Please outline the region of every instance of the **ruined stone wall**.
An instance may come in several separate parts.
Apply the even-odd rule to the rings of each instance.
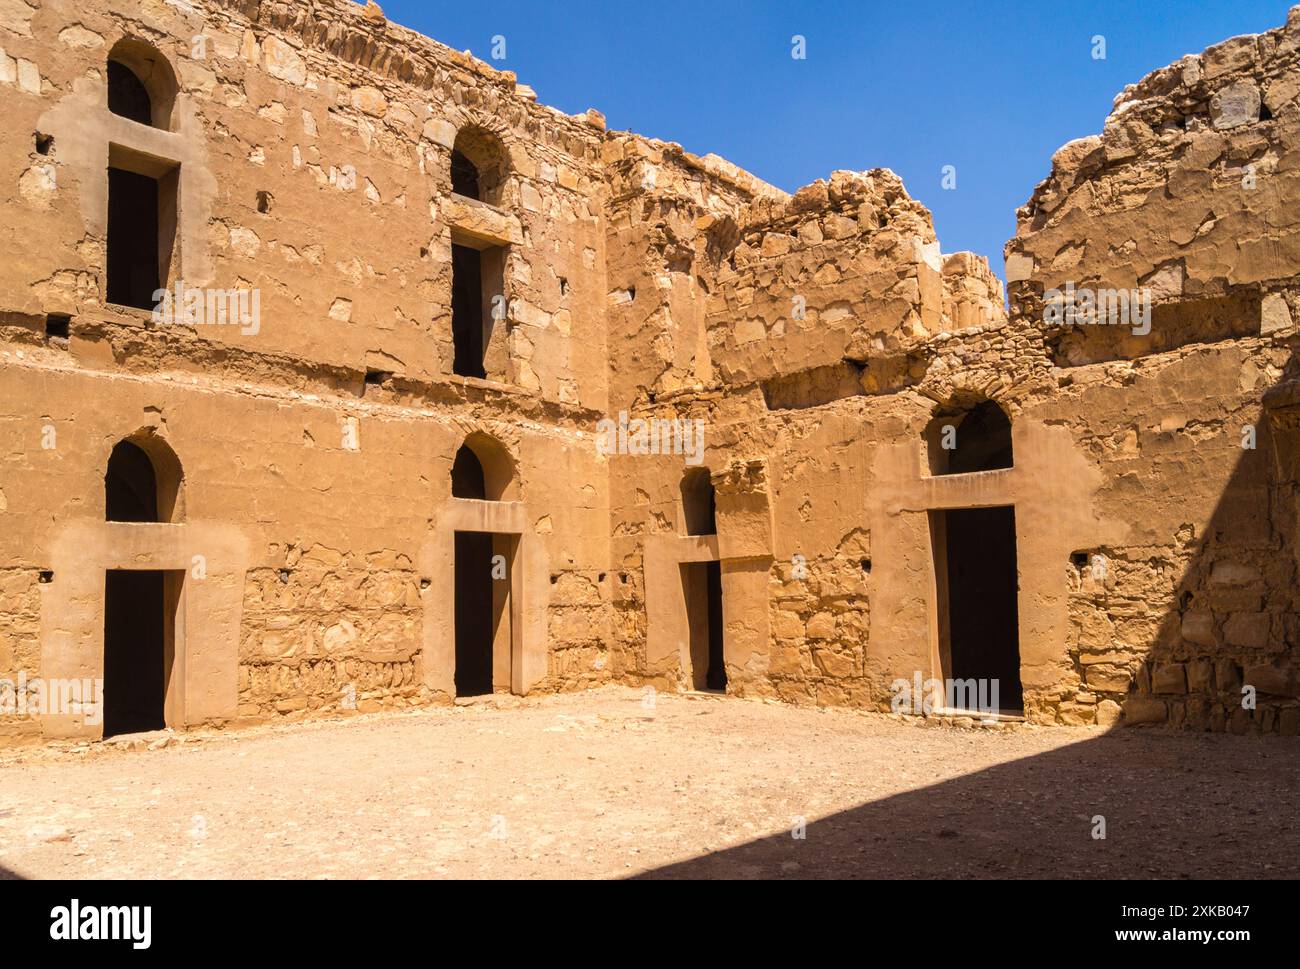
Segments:
[[[756,198],[785,199],[785,194],[714,156],[698,158],[673,145],[622,133],[611,135],[604,148],[610,196],[608,219],[610,353],[611,410],[685,390],[699,390],[716,382],[706,328],[706,306],[721,262],[736,246],[738,222],[746,205]]]
[[[1293,10],[1284,28],[1229,40],[1160,70],[1121,92],[1101,134],[1071,142],[1055,154],[1051,173],[1020,213],[1017,235],[1006,247],[1013,316],[1027,326],[1043,320],[1044,294],[1066,286],[1149,290],[1154,302],[1148,334],[1127,326],[1046,326],[1059,389],[1030,412],[1067,428],[1107,478],[1094,499],[1108,525],[1070,568],[1070,669],[1054,701],[1062,722],[1114,722],[1166,722],[1198,729],[1297,732],[1295,435],[1285,414],[1294,369],[1296,225],[1300,12]],[[1242,705],[1243,684],[1258,692],[1254,710]]]
[[[725,381],[738,384],[879,355],[940,329],[942,282],[930,256],[938,248],[926,209],[907,195],[899,178],[888,171],[863,174],[841,172],[801,189],[791,200],[762,200],[744,214],[740,235],[719,271],[719,288],[710,306],[710,347]]]
[[[621,206],[625,237],[609,248],[632,262],[625,274],[635,282],[614,294],[610,324],[622,333],[613,356],[615,398],[635,404],[629,416],[701,422],[707,437],[705,464],[718,491],[718,533],[708,547],[687,536],[680,487],[687,465],[676,456],[627,456],[612,461],[611,491],[618,565],[646,583],[628,596],[624,669],[657,684],[679,687],[690,678],[672,648],[685,634],[679,566],[710,560],[722,562],[729,692],[856,703],[882,695],[863,686],[868,606],[864,575],[870,567],[865,468],[872,425],[839,424],[838,411],[865,409],[859,401],[838,407],[834,424],[825,410],[799,411],[848,398],[890,394],[920,379],[932,354],[922,340],[929,326],[937,334],[956,321],[945,309],[985,324],[1004,319],[1000,286],[979,258],[943,260],[926,211],[908,196],[890,172],[840,173],[791,197],[763,188],[751,199],[681,189],[671,175],[646,177],[648,160],[622,145],[618,151],[632,203]],[[621,389],[619,367],[624,360],[631,379],[638,362],[663,376]],[[807,490],[795,505],[784,506],[787,478],[806,476]],[[811,579],[786,582],[792,554],[801,556]],[[657,620],[653,599],[673,599],[677,614]],[[850,438],[827,450],[827,431]]]
[[[728,691],[888,709],[891,680],[937,673],[932,510],[1009,504],[1016,509],[1022,681],[1028,718],[1057,723],[1159,722],[1202,729],[1294,733],[1297,728],[1295,637],[1293,296],[1288,215],[1295,208],[1290,156],[1295,92],[1294,25],[1256,38],[1237,38],[1144,80],[1121,96],[1102,136],[1066,145],[1021,217],[1017,236],[1007,247],[1013,314],[1005,316],[999,283],[976,256],[939,256],[925,212],[898,193],[893,203],[913,220],[906,235],[873,218],[846,226],[845,185],[891,184],[889,174],[841,175],[784,199],[767,197],[744,208],[723,237],[736,243],[709,279],[709,362],[721,385],[658,398],[675,413],[705,415],[719,515],[716,555],[723,561],[728,635],[751,641],[748,617],[766,604],[768,648],[728,650]],[[938,479],[929,472],[927,426],[981,398],[995,400],[1013,419],[1014,468]],[[1153,299],[1150,328],[1062,326],[1045,315],[1043,293],[1068,282],[1077,287],[1145,289]],[[668,509],[682,464],[644,461],[636,483],[639,506],[615,507],[623,529],[662,533],[684,562],[696,554]],[[738,469],[758,464],[764,481],[744,504],[769,510],[768,540],[726,554],[738,530],[752,538],[753,521],[737,519],[723,490]],[[728,563],[765,572],[767,588],[725,585]],[[811,326],[801,336],[792,310],[800,294]],[[671,660],[655,682],[683,682]],[[1243,684],[1259,692],[1254,709],[1242,704]]]
[[[707,341],[706,301],[724,252],[732,244],[740,211],[756,197],[785,197],[783,193],[715,156],[695,157],[678,146],[617,132],[604,145],[610,200],[607,222],[610,409],[611,418],[710,421],[710,405],[721,396]],[[675,561],[663,571],[646,565],[646,545],[685,534],[679,485],[684,468],[682,455],[663,455],[613,454],[608,459],[614,584],[615,672],[627,681],[675,688],[682,683],[675,659],[665,667],[646,657],[649,597],[682,595]]]
[[[37,157],[31,144],[11,143],[12,151],[31,156],[11,218],[46,210],[15,275],[30,282],[26,307],[69,312],[95,297],[102,253],[102,165],[113,118],[102,118],[103,59],[117,39],[128,34],[149,40],[173,61],[182,91],[175,125],[194,176],[181,229],[183,270],[192,286],[236,282],[260,290],[267,327],[251,334],[230,326],[208,334],[209,340],[298,360],[427,380],[450,372],[450,239],[453,228],[484,231],[513,244],[506,272],[510,300],[509,367],[500,378],[555,402],[603,404],[605,375],[599,359],[605,333],[599,316],[573,309],[599,305],[600,191],[598,126],[536,105],[504,74],[337,1],[262,5],[252,21],[218,3],[189,15],[166,5],[125,4],[116,16],[51,2],[40,8],[27,46],[44,72],[42,95],[16,99],[18,129],[53,136],[52,155]],[[456,132],[471,124],[500,137],[508,154],[508,174],[494,207],[451,199],[449,158]],[[376,70],[369,65],[400,45],[408,67]],[[530,361],[539,346],[546,363],[540,374]],[[346,223],[346,235],[328,228]]]
[[[186,713],[188,720],[244,720],[314,711],[448,700],[429,651],[451,635],[430,622],[431,603],[450,599],[435,531],[450,497],[450,461],[468,434],[484,431],[511,454],[531,552],[527,553],[528,642],[543,644],[531,688],[571,688],[605,678],[607,642],[598,613],[608,565],[606,475],[583,432],[606,407],[603,122],[597,113],[572,118],[542,105],[512,76],[385,22],[377,10],[339,1],[276,4],[46,3],[6,7],[0,65],[23,63],[24,84],[3,88],[11,132],[0,147],[12,190],[0,197],[0,222],[27,239],[6,268],[0,311],[4,347],[0,397],[6,471],[0,485],[6,589],[0,620],[0,668],[37,674],[91,666],[102,629],[102,557],[157,563],[170,546],[169,568],[202,554],[208,576],[187,579],[187,628],[219,673]],[[144,312],[107,304],[104,286],[108,146],[129,138],[181,164],[180,212],[171,282],[258,291],[260,326],[157,325]],[[502,362],[486,382],[451,375],[450,249],[457,235],[509,246],[504,275],[508,312],[487,355]],[[137,432],[164,439],[184,468],[185,507],[179,526],[105,526],[103,471],[114,443]],[[180,84],[171,132],[157,131],[111,116],[105,105],[105,58],[122,37],[146,41],[165,56]],[[500,139],[507,175],[492,205],[452,197],[449,168],[456,132],[469,127]],[[46,334],[50,315],[66,317],[67,337]],[[29,719],[10,724],[19,733],[38,729]]]
[[[697,688],[688,570],[720,563],[728,693],[889,710],[894,680],[943,673],[934,515],[948,509],[1014,506],[1023,712],[1040,723],[1158,722],[1203,729],[1294,733],[1300,726],[1295,648],[1300,404],[1294,350],[1300,13],[1275,32],[1231,40],[1155,73],[1122,93],[1101,134],[1065,145],[1020,215],[1007,255],[1010,305],[982,256],[942,252],[929,214],[891,171],[836,172],[790,196],[724,161],[543,107],[513,76],[388,23],[378,9],[333,0],[269,3],[14,2],[0,10],[0,85],[12,134],[0,141],[0,222],[18,239],[0,283],[0,672],[89,677],[102,671],[104,570],[143,567],[183,574],[184,662],[173,724],[240,722],[451,701],[454,531],[518,535],[511,577],[514,692],[579,689],[613,680],[671,690]],[[108,304],[105,290],[106,160],[123,149],[180,165],[177,244],[169,281],[259,291],[259,327],[155,325],[147,312]],[[499,247],[507,315],[492,328],[484,380],[452,374],[451,245]],[[184,472],[179,513],[164,524],[105,523],[104,472],[113,445],[130,436],[174,451]],[[106,112],[105,57],[125,37],[159,49],[180,83],[171,131],[154,131]],[[1012,419],[1013,467],[949,476],[934,471],[935,424],[989,399]],[[1048,314],[1048,294],[1067,287],[1150,291],[1150,327],[1072,325]],[[511,492],[502,502],[452,498],[449,469],[461,443],[481,437],[509,456]],[[501,145],[501,182],[486,202],[451,193],[451,150],[464,130]],[[703,453],[600,449],[598,428],[623,418],[703,430]],[[689,535],[681,485],[698,460],[716,491],[716,533]],[[7,718],[0,739],[93,735],[82,722]],[[1242,707],[1241,686],[1256,687],[1257,707]]]
[[[697,222],[708,303],[708,383],[655,398],[659,414],[703,421],[708,439],[705,459],[718,494],[717,548],[701,549],[686,536],[681,514],[681,459],[643,458],[626,479],[634,500],[620,506],[618,475],[612,483],[617,527],[647,539],[646,597],[681,597],[673,567],[702,555],[722,561],[728,692],[821,703],[888,707],[888,683],[899,652],[892,641],[872,655],[872,517],[878,504],[871,467],[876,448],[887,440],[914,447],[929,414],[901,391],[958,363],[937,339],[966,321],[980,333],[1005,321],[999,285],[981,258],[940,256],[926,211],[907,196],[896,176],[882,171],[863,174],[842,172],[787,199],[768,194],[729,215],[707,214]],[[660,656],[652,641],[643,671],[661,685],[680,685],[687,677],[672,655]],[[1000,387],[1012,371],[997,359],[984,378]],[[979,350],[1014,342],[994,333]],[[924,639],[924,612],[912,637]],[[654,607],[648,617],[654,641]]]
[[[798,702],[890,709],[890,683],[922,669],[928,678],[932,664],[926,648],[931,619],[928,592],[931,555],[925,509],[935,504],[926,490],[924,431],[937,407],[963,395],[993,395],[1011,409],[1042,386],[1043,344],[1001,323],[938,337],[914,351],[914,384],[884,393],[864,393],[861,388],[809,404],[765,408],[721,432],[730,453],[763,453],[768,474],[773,526],[769,599],[772,648],[760,678],[748,688]],[[1033,493],[1032,472],[1020,487]],[[730,527],[724,513],[720,531]]]

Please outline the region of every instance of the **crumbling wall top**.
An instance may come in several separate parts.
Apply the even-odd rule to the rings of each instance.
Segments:
[[[1149,74],[1120,92],[1100,134],[1069,141],[1052,156],[1052,170],[1017,214],[1017,233],[1006,247],[1007,280],[1013,295],[1022,283],[1057,289],[1068,282],[1125,288],[1150,286],[1157,302],[1220,295],[1239,284],[1257,285],[1290,276],[1300,252],[1300,31],[1300,9],[1291,9],[1286,25],[1261,34],[1234,37]]]
[[[349,0],[277,0],[204,0],[209,5],[232,12],[258,28],[269,30],[305,48],[325,52],[374,76],[426,90],[453,85],[458,103],[473,105],[482,97],[474,92],[486,86],[510,98],[533,119],[553,125],[586,143],[594,155],[597,138],[604,135],[605,120],[600,112],[592,110],[574,116],[537,102],[534,90],[518,81],[515,72],[499,70],[466,51],[457,51],[418,32],[388,21],[379,6],[371,0],[363,7]]]

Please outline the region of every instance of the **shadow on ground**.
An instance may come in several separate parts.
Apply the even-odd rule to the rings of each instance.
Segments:
[[[789,831],[649,871],[634,877],[698,879],[733,878],[1285,878],[1300,870],[1297,798],[1300,745],[1293,739],[1193,735],[1127,730],[984,770],[960,778],[867,804],[806,823],[806,837],[799,841]],[[1197,752],[1209,744],[1238,746],[1237,765],[1228,773],[1204,774]],[[1093,838],[1097,815],[1105,819],[1105,839]]]

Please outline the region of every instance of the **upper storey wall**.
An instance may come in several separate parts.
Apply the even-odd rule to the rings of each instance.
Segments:
[[[760,199],[741,214],[739,224],[729,227],[730,246],[721,260],[708,307],[708,347],[723,380],[742,384],[894,354],[947,329],[989,324],[1004,318],[1001,286],[983,258],[966,253],[943,256],[928,209],[908,195],[899,177],[886,169],[862,173],[841,171],[803,188],[789,199]]]
[[[604,155],[610,195],[607,232],[611,394],[612,412],[651,399],[710,385],[715,378],[704,326],[708,295],[716,283],[718,266],[742,210],[757,197],[788,198],[784,193],[715,156],[693,156],[678,145],[618,132],[605,141]]]
[[[576,119],[537,104],[515,78],[385,21],[378,11],[341,0],[271,3],[220,1],[183,5],[150,0],[47,0],[38,7],[14,0],[0,22],[0,80],[10,133],[0,148],[0,165],[12,190],[0,202],[0,223],[23,240],[4,275],[0,309],[14,317],[59,312],[143,325],[140,313],[115,314],[106,304],[105,257],[109,145],[127,145],[131,155],[179,163],[177,252],[169,283],[259,291],[261,324],[255,333],[233,326],[197,326],[202,339],[349,369],[369,368],[427,381],[452,374],[451,239],[506,247],[503,274],[509,316],[492,334],[490,377],[560,403],[605,407],[603,119],[594,112]],[[180,82],[170,132],[156,131],[107,112],[106,55],[122,38],[137,38],[159,49]],[[477,128],[503,145],[506,175],[495,207],[451,197],[450,156],[456,133]],[[54,138],[46,155],[36,149],[37,133]]]
[[[791,197],[718,158],[631,134],[607,133],[597,111],[573,117],[540,105],[512,76],[386,21],[377,9],[339,0],[164,2],[160,0],[48,0],[40,6],[12,0],[0,20],[0,83],[15,133],[0,146],[0,165],[16,189],[0,200],[0,223],[22,241],[0,283],[0,311],[10,323],[36,329],[50,312],[73,316],[73,353],[94,366],[129,363],[142,337],[164,347],[170,335],[107,300],[108,164],[179,171],[174,254],[166,284],[258,293],[258,326],[196,326],[191,333],[219,359],[229,346],[308,373],[317,365],[356,376],[365,370],[434,382],[453,374],[452,243],[493,249],[507,311],[485,346],[487,378],[556,404],[608,411],[640,399],[726,382],[741,383],[866,357],[937,332],[1000,317],[1001,292],[980,259],[941,256],[928,213],[889,172],[840,173]],[[132,122],[107,111],[106,62],[114,46],[128,37],[155,47],[177,79],[178,97],[165,132]],[[500,142],[504,178],[492,204],[471,203],[451,192],[451,156],[457,133],[468,129]]]
[[[1155,72],[1121,92],[1101,134],[1072,141],[1055,152],[1051,172],[1018,213],[1017,235],[1006,246],[1008,283],[1014,303],[1020,297],[1023,312],[1034,312],[1033,294],[1072,284],[1120,289],[1148,287],[1155,304],[1222,298],[1237,286],[1258,290],[1292,276],[1300,255],[1300,10],[1294,7],[1285,26],[1263,34],[1235,37]]]
[[[897,384],[909,350],[942,331],[995,324],[1006,318],[1001,284],[983,257],[968,253],[942,255],[927,208],[909,196],[892,171],[837,172],[791,196],[714,157],[697,158],[672,145],[631,135],[611,136],[604,148],[610,191],[608,242],[612,409],[686,392],[748,386],[811,371],[848,393],[879,393]],[[771,391],[784,401],[789,391],[782,385]]]

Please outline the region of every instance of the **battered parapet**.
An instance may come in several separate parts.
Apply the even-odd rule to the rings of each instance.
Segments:
[[[725,383],[738,385],[842,369],[846,360],[861,363],[900,353],[945,330],[995,321],[1003,316],[1000,287],[979,256],[943,257],[928,209],[908,195],[899,176],[883,168],[866,172],[840,171],[800,189],[789,200],[759,198],[740,214],[732,246],[719,261],[716,284],[709,294],[708,343],[711,357]]]
[[[1258,35],[1237,36],[1154,72],[1118,94],[1101,133],[1071,141],[1054,153],[1051,172],[1018,213],[1017,235],[1006,245],[1007,275],[1013,311],[1027,318],[1042,318],[1042,298],[1069,285],[1091,291],[1145,294],[1162,318],[1155,320],[1150,340],[1121,327],[1064,337],[1058,354],[1061,365],[1168,350],[1183,344],[1289,330],[1296,299],[1288,287],[1300,255],[1300,184],[1294,155],[1300,136],[1300,8],[1292,8],[1286,25]]]

